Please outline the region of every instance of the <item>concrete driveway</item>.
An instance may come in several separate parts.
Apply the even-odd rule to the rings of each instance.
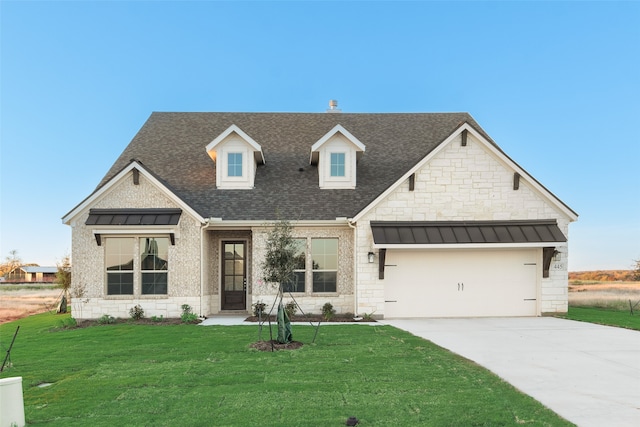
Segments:
[[[381,322],[394,326],[431,341],[492,371],[515,387],[539,401],[563,417],[580,426],[640,426],[640,332],[548,317],[531,318],[476,318],[454,319],[386,319]]]

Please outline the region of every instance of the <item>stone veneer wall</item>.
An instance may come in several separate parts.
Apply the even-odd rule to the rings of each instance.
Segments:
[[[368,264],[365,255],[374,247],[370,226],[370,221],[435,221],[556,219],[562,232],[568,237],[569,219],[536,190],[521,178],[518,191],[513,189],[513,178],[514,170],[487,150],[479,141],[469,135],[466,147],[461,146],[460,137],[450,143],[415,174],[415,190],[410,192],[408,182],[401,185],[357,222],[358,257],[357,262],[357,314],[372,313],[384,315],[384,280],[378,280],[378,263]],[[567,270],[568,249],[566,245],[557,248],[561,253],[551,265],[549,278],[542,278],[542,250],[540,249],[538,278],[541,282],[538,309],[541,314],[548,313],[566,312],[568,307]]]
[[[203,314],[200,293],[200,248],[201,230],[199,222],[183,210],[175,235],[175,245],[169,247],[168,295],[140,295],[140,274],[134,274],[134,296],[106,295],[106,281],[104,245],[98,246],[92,232],[92,228],[84,225],[89,213],[88,209],[72,220],[72,314],[77,319],[96,319],[106,314],[116,317],[127,318],[132,307],[138,304],[145,310],[145,317],[160,316],[167,318],[179,317],[182,312],[181,306],[188,303],[196,314]],[[134,185],[129,173],[97,201],[91,208],[177,208],[176,204],[152,183],[141,175],[139,185]],[[134,263],[140,263],[136,256]]]
[[[345,227],[299,227],[293,228],[293,238],[307,238],[307,253],[306,292],[292,294],[296,301],[305,313],[321,313],[323,305],[327,302],[331,303],[338,314],[353,313],[354,309],[354,273],[353,256],[354,247],[353,228]],[[311,238],[338,238],[338,256],[337,293],[312,293],[312,272],[310,252]],[[261,301],[267,304],[269,310],[276,299],[277,290],[274,284],[265,283],[261,278],[262,274],[262,264],[266,250],[266,243],[270,229],[263,227],[255,227],[253,231],[253,256],[252,260],[253,272],[250,283],[252,284],[250,298],[251,304]],[[286,293],[284,299],[285,304],[292,300]]]

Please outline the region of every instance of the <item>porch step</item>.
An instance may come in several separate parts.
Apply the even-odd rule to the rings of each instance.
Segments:
[[[234,317],[243,316],[248,317],[250,313],[246,310],[225,310],[215,314],[211,314],[207,315],[207,318],[218,317]]]

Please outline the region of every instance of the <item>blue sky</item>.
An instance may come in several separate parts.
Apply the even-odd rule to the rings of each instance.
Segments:
[[[470,112],[505,152],[581,216],[570,228],[569,270],[627,269],[640,257],[640,136],[640,2],[570,2],[474,1],[353,2],[75,1],[5,1],[0,1],[0,174],[0,255],[3,260],[14,249],[23,261],[52,266],[71,251],[71,231],[60,218],[91,193],[105,173],[153,111],[324,112],[330,99],[337,99],[343,112]]]

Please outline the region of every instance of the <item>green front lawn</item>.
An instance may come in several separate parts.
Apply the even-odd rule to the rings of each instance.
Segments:
[[[304,342],[302,349],[270,353],[250,349],[248,345],[257,339],[257,326],[136,325],[128,324],[97,326],[82,329],[52,330],[66,316],[42,314],[0,326],[3,356],[17,325],[21,327],[11,355],[13,366],[2,373],[1,378],[22,376],[27,424],[70,426],[344,426],[348,417],[355,416],[360,420],[359,426],[418,426],[508,426],[512,425],[553,426],[572,425],[533,399],[521,393],[486,370],[431,343],[389,326],[347,325],[321,327],[315,344],[310,343],[315,330],[309,326],[293,326],[294,339]],[[44,389],[36,386],[42,383],[53,383]]]
[[[563,316],[568,319],[600,324],[604,325],[620,327],[637,330],[640,330],[640,306],[636,311],[635,308],[633,316],[629,309],[620,310],[616,309],[611,309],[596,307],[578,307],[570,306],[567,315]]]

